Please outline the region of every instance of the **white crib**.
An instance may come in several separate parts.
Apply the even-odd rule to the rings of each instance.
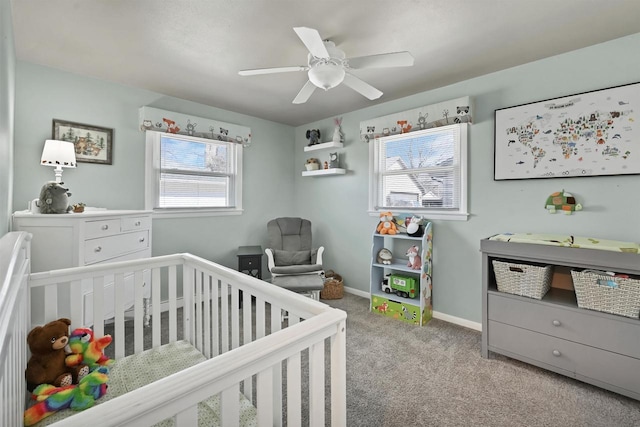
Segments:
[[[30,234],[12,231],[0,239],[0,426],[22,426],[27,396],[24,372],[29,355],[26,340],[27,332],[39,323],[32,323],[31,318],[49,320],[68,316],[72,321],[71,329],[83,326],[81,281],[89,279],[93,281],[92,321],[95,337],[103,336],[106,328],[113,336],[112,349],[116,363],[130,353],[139,356],[170,343],[183,342],[196,348],[207,359],[193,366],[96,405],[57,422],[54,426],[148,426],[169,419],[176,426],[198,426],[198,404],[213,397],[219,400],[219,418],[221,426],[238,426],[240,417],[238,397],[241,393],[255,409],[255,424],[259,426],[346,425],[346,313],[319,302],[268,284],[252,277],[189,254],[177,254],[146,259],[29,274]],[[112,323],[103,321],[105,277],[114,278],[113,289],[116,308]],[[126,319],[124,308],[124,276],[134,274],[135,300],[131,321]],[[45,306],[43,313],[31,313],[31,289],[43,289]],[[151,321],[149,327],[144,326],[143,286],[151,285]],[[133,343],[125,342],[125,330],[133,328]],[[61,313],[58,308],[71,306],[71,313]],[[150,284],[143,282],[150,271]]]

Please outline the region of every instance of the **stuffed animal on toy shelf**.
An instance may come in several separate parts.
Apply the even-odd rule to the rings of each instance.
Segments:
[[[306,137],[309,141],[308,147],[319,143],[320,136],[320,132],[319,129],[310,129],[306,131]]]
[[[69,212],[74,209],[69,203],[68,197],[71,195],[68,188],[63,187],[64,182],[58,183],[51,181],[42,186],[38,203],[41,214],[61,214]]]
[[[70,385],[62,387],[58,387],[48,384],[43,384],[39,386],[33,391],[32,398],[39,402],[28,408],[24,413],[24,426],[30,426],[53,414],[58,411],[69,408],[78,411],[89,408],[94,405],[95,401],[106,394],[108,377],[108,367],[101,367],[90,373],[80,380],[79,385]]]
[[[381,248],[377,255],[377,262],[378,264],[389,265],[392,263],[392,253],[389,249],[385,248]]]
[[[413,216],[408,220],[407,229],[407,234],[412,237],[422,237],[424,233],[424,227],[421,223],[424,217],[421,216]]]
[[[66,318],[61,318],[41,326],[37,326],[30,331],[27,337],[27,341],[31,354],[25,373],[28,391],[33,391],[39,384],[50,384],[57,387],[70,385],[77,382],[89,373],[89,367],[84,364],[68,367],[65,363],[69,338],[68,332],[71,321]]]
[[[114,361],[105,356],[103,351],[112,341],[111,335],[107,335],[98,339],[94,339],[94,334],[92,329],[86,328],[77,328],[71,333],[68,345],[72,353],[66,356],[65,362],[68,367],[74,367],[83,364],[87,365],[91,371],[101,366],[110,366]]]
[[[408,262],[407,266],[415,270],[420,270],[422,265],[421,263],[421,259],[419,255],[419,250],[418,246],[413,245],[415,246],[412,246],[407,250],[406,255],[408,258]]]
[[[376,229],[379,234],[386,234],[393,235],[397,234],[397,227],[394,221],[393,216],[391,212],[380,212],[380,221]]]

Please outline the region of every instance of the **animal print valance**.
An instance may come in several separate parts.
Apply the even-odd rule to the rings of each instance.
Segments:
[[[224,122],[216,120],[203,118],[164,110],[146,106],[139,108],[140,125],[140,129],[144,131],[149,130],[192,136],[223,141],[240,143],[247,147],[251,142],[251,129],[248,127]]]
[[[470,97],[464,97],[452,100],[417,108],[361,122],[360,127],[361,138],[364,142],[368,142],[372,139],[379,137],[449,125],[457,123],[472,123],[472,107]]]

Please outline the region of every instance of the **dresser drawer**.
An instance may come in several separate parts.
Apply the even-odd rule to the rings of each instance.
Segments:
[[[139,217],[123,217],[122,220],[121,227],[122,231],[129,231],[149,229],[151,228],[151,216],[141,216]]]
[[[507,355],[522,359],[528,362],[534,361],[540,366],[547,368],[558,368],[565,375],[612,385],[634,393],[640,393],[640,360],[539,333],[489,320],[489,346],[492,350],[505,351]]]
[[[488,296],[488,319],[579,343],[607,350],[640,359],[640,321],[630,320],[623,318],[619,320],[613,318],[613,315],[608,316],[582,309],[571,309],[558,305],[544,304],[537,301],[530,302],[523,299],[498,295],[492,292]]]
[[[138,232],[127,233],[101,238],[88,240],[84,242],[84,256],[85,264],[90,264],[107,260],[129,253],[146,249],[149,247],[149,230],[143,230]]]
[[[121,229],[121,218],[115,219],[108,219],[92,221],[85,221],[85,239],[91,239],[101,237],[109,236],[120,233]]]

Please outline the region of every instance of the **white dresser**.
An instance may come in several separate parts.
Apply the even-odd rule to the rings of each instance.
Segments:
[[[34,272],[143,258],[151,256],[152,221],[150,211],[116,210],[88,210],[83,213],[51,214],[33,214],[28,211],[16,212],[13,216],[13,230],[30,232],[33,236],[31,245],[32,257],[31,271]],[[105,318],[113,317],[113,284],[106,286],[104,300]],[[83,284],[84,299],[92,297],[92,283]],[[146,285],[148,279],[145,273],[144,299],[147,308],[150,296],[150,287]],[[133,305],[133,286],[126,286],[125,297]],[[86,327],[90,325],[93,314],[83,310],[83,316]],[[124,284],[131,284],[134,277],[127,277]],[[33,297],[37,299],[37,292]]]

